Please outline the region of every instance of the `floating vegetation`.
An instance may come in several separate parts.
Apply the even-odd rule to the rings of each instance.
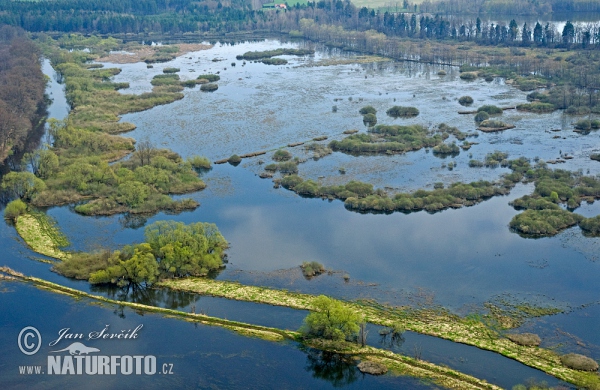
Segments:
[[[394,106],[389,109],[386,112],[387,115],[394,118],[401,118],[414,117],[419,115],[419,111],[417,108],[413,107],[398,106]]]
[[[574,125],[575,129],[579,130],[588,131],[594,129],[599,129],[600,127],[600,120],[596,119],[592,120],[588,119],[583,119],[585,120],[580,120],[575,123]]]
[[[179,75],[175,74],[161,74],[154,76],[150,83],[154,86],[175,85],[177,85],[180,79]]]
[[[288,151],[284,149],[279,149],[273,154],[272,159],[275,161],[280,161],[278,162],[286,161],[290,160],[292,158],[292,154]]]
[[[278,171],[283,174],[294,174],[298,173],[298,163],[295,161],[286,161],[276,164],[269,164],[264,167],[265,171],[274,172]]]
[[[163,69],[163,73],[167,74],[178,73],[180,70],[180,68],[168,67]]]
[[[333,152],[331,148],[325,145],[314,142],[313,142],[311,143],[310,143],[305,146],[305,150],[311,151],[312,153],[312,158],[316,160],[317,160],[323,157],[332,153]]]
[[[455,156],[459,154],[460,152],[460,148],[456,145],[455,141],[450,144],[443,143],[439,145],[438,145],[433,148],[433,153],[434,155],[443,156],[449,156],[447,155]]]
[[[264,59],[260,59],[259,61],[267,65],[284,65],[288,63],[288,61],[284,59],[278,58],[262,58]]]
[[[537,210],[529,209],[520,214],[516,215],[511,221],[509,225],[515,231],[529,235],[544,236],[552,236],[564,229],[578,224],[584,217],[562,209],[555,210],[549,209]]]

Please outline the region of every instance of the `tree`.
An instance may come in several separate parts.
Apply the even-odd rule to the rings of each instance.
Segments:
[[[55,173],[56,173],[59,167],[59,160],[57,155],[53,151],[46,149],[38,149],[29,153],[25,153],[23,157],[22,164],[23,165],[29,164],[31,167],[34,174],[42,179],[46,179]]]
[[[350,308],[344,306],[341,302],[322,295],[321,295],[314,300],[314,312],[312,312],[305,318],[303,326],[301,330],[309,337],[315,337],[341,341],[347,339],[356,334],[359,330],[359,323],[361,320],[360,316]]]
[[[538,45],[543,43],[543,31],[542,27],[539,22],[536,22],[536,24],[533,31],[533,41]]]
[[[511,41],[517,40],[516,39],[518,35],[518,26],[515,20],[513,19],[509,22],[508,35]]]
[[[229,245],[214,224],[200,222],[187,225],[181,222],[169,221],[158,221],[148,226],[145,230],[145,238],[159,262],[159,269],[164,276],[171,277],[200,276],[217,269],[222,265],[223,252]]]
[[[11,220],[16,221],[17,217],[23,214],[27,211],[27,206],[22,200],[18,199],[8,203],[4,211],[4,218]]]
[[[107,268],[91,273],[89,280],[91,284],[101,284],[110,283],[115,284],[120,287],[131,287],[136,288],[143,285],[147,286],[152,284],[156,281],[159,274],[158,264],[149,244],[143,243],[133,247],[133,253],[115,251],[111,256],[109,260],[109,265]]]
[[[569,21],[567,21],[563,29],[562,34],[563,43],[568,44],[566,45],[573,43],[575,34],[575,30],[573,24]]]
[[[13,196],[25,200],[30,200],[38,193],[44,190],[46,187],[45,183],[30,172],[10,172],[4,176],[1,186],[2,189],[8,191]]]
[[[522,31],[522,44],[525,45],[529,45],[529,44],[531,40],[531,32],[529,29],[527,25],[527,23],[524,23]]]

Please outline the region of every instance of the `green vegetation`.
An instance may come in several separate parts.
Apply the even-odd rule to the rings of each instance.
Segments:
[[[476,123],[480,123],[489,119],[490,117],[488,113],[484,111],[480,111],[475,115],[474,119]]]
[[[298,173],[298,163],[295,161],[287,161],[276,164],[269,164],[265,166],[265,170],[270,172],[274,172],[278,171],[283,174],[294,174]]]
[[[365,125],[366,126],[372,127],[376,125],[377,123],[377,118],[375,114],[373,113],[368,113],[364,115],[363,116],[363,122]]]
[[[200,88],[202,90],[200,91],[208,92],[212,92],[217,90],[219,85],[211,83],[206,83],[208,84],[202,84]]]
[[[590,159],[597,161],[600,161],[600,154],[591,154],[590,157]]]
[[[377,110],[373,107],[369,105],[370,106],[365,106],[360,109],[359,112],[362,115],[373,114],[374,116],[377,112]]]
[[[163,73],[167,74],[176,73],[180,72],[180,68],[168,67],[167,67],[163,69]]]
[[[304,146],[305,150],[311,151],[312,153],[312,158],[316,160],[317,160],[323,157],[332,153],[332,149],[329,147],[319,143],[313,142],[310,143]]]
[[[463,96],[459,98],[458,102],[463,106],[470,106],[474,101],[472,97],[470,96]]]
[[[289,62],[287,60],[279,58],[263,58],[257,61],[259,61],[267,65],[285,65]]]
[[[531,333],[521,333],[519,334],[508,334],[507,337],[510,340],[520,345],[525,346],[540,346],[541,340],[539,336],[535,334]]]
[[[590,358],[583,355],[571,353],[561,356],[561,361],[564,365],[568,367],[576,370],[589,371],[597,371],[599,367],[598,363],[594,360]]]
[[[38,212],[31,212],[20,215],[16,220],[15,226],[18,233],[32,250],[49,257],[65,260],[69,258],[70,254],[61,250],[61,248],[68,246],[69,242],[56,225],[55,221],[45,214]]]
[[[314,54],[314,50],[310,49],[279,48],[279,49],[264,51],[259,51],[247,52],[242,55],[238,55],[235,59],[242,60],[258,60],[284,55],[289,55],[302,56]]]
[[[16,222],[17,218],[27,212],[27,204],[20,199],[17,199],[12,201],[7,204],[4,210],[4,218]]]
[[[357,313],[343,305],[342,302],[321,295],[313,300],[313,311],[305,318],[303,327],[301,329],[302,333],[307,337],[340,341],[349,339],[359,331],[358,323],[362,320]]]
[[[594,119],[595,120],[585,119],[584,120],[580,120],[575,123],[574,127],[579,130],[588,131],[592,129],[599,129],[600,127],[600,120]]]
[[[378,125],[368,129],[371,134],[354,134],[347,137],[340,141],[335,140],[330,142],[329,147],[335,151],[341,151],[353,154],[386,153],[400,153],[409,151],[418,150],[424,147],[433,147],[440,144],[444,138],[439,134],[432,135],[425,127],[418,125],[401,126],[399,125]]]
[[[517,110],[538,113],[547,113],[552,112],[556,109],[554,105],[550,103],[533,102],[535,103],[521,104],[517,105]]]
[[[280,161],[278,162],[286,161],[290,160],[292,158],[292,154],[288,151],[284,149],[278,149],[273,155],[272,159],[275,161]]]
[[[464,80],[471,81],[477,79],[478,75],[477,72],[462,72],[459,77]]]
[[[204,74],[197,77],[197,80],[207,80],[212,83],[220,80],[220,76],[215,74]]]
[[[490,115],[501,114],[502,114],[503,110],[500,108],[496,106],[492,105],[486,105],[479,107],[477,110],[477,112],[485,112]]]
[[[450,155],[454,156],[459,154],[461,149],[457,146],[455,142],[453,142],[450,144],[443,143],[434,147],[433,150],[434,155],[439,155],[443,156]]]
[[[594,235],[600,235],[600,215],[590,218],[586,218],[580,221],[579,225],[582,230],[587,233]]]
[[[386,114],[391,117],[396,118],[402,117],[405,118],[410,117],[414,117],[419,115],[419,111],[417,108],[413,107],[394,106],[392,107],[386,111]]]
[[[199,156],[192,156],[187,159],[187,160],[192,167],[192,168],[197,169],[202,169],[207,170],[211,168],[211,163],[207,158]]]
[[[451,127],[444,123],[442,123],[438,125],[438,132],[455,136],[458,140],[465,140],[468,136],[472,136],[469,134],[462,132],[456,127]],[[444,135],[443,136],[445,139]]]
[[[77,253],[62,262],[55,265],[54,269],[59,273],[68,277],[74,277],[80,279],[87,279],[93,284],[114,284],[120,287],[136,287],[153,284],[160,279],[178,277],[204,275],[221,267],[227,243],[214,224],[202,223],[197,223],[186,225],[180,222],[168,221],[158,221],[145,228],[145,243],[125,247],[111,253],[107,251],[95,253]]]
[[[516,126],[508,124],[502,121],[496,120],[488,119],[483,121],[479,124],[479,125],[478,129],[485,132],[494,131],[506,130],[507,129],[513,128]]]
[[[565,210],[548,209],[538,210],[529,209],[520,214],[516,215],[510,222],[510,227],[518,232],[530,235],[538,235],[542,236],[549,235],[554,235],[565,228],[576,225],[583,217]]]
[[[324,266],[322,264],[315,261],[311,261],[313,262],[303,262],[303,263],[300,267],[305,278],[309,279],[313,277],[317,276],[325,272],[326,270]]]

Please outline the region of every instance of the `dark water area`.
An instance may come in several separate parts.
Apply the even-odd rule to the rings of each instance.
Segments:
[[[0,357],[0,387],[6,389],[47,389],[51,388],[124,389],[139,387],[154,389],[174,388],[249,389],[270,389],[274,387],[285,389],[327,389],[342,386],[349,389],[426,389],[432,387],[412,378],[388,375],[377,377],[361,374],[355,366],[342,359],[325,356],[315,351],[306,350],[291,342],[276,343],[241,336],[225,329],[196,324],[152,314],[144,314],[110,305],[95,305],[86,300],[76,300],[14,282],[0,282],[0,308],[4,314],[0,318],[0,344],[5,352]],[[109,356],[156,356],[157,373],[153,375],[123,375],[117,370],[117,375],[90,376],[86,375],[48,375],[47,358],[56,354],[51,352],[67,347],[73,340],[63,339],[51,348],[48,344],[58,338],[58,331],[69,327],[71,333],[83,334],[85,338],[80,340],[85,346],[99,349],[99,354]],[[36,355],[28,356],[19,351],[17,339],[21,329],[33,325],[41,334],[42,344]],[[89,333],[101,331],[108,325],[110,331],[118,333],[122,330],[132,330],[143,324],[137,339],[99,339],[87,340]],[[19,375],[19,366],[41,365],[44,375]]]
[[[507,229],[510,219],[517,214],[508,201],[532,192],[532,185],[517,185],[508,196],[493,198],[473,207],[434,213],[358,214],[345,209],[342,202],[303,198],[256,176],[270,160],[270,153],[259,158],[244,160],[240,166],[217,165],[203,176],[208,189],[182,197],[192,197],[202,204],[197,210],[177,215],[82,217],[69,206],[48,209],[72,244],[69,250],[113,249],[143,240],[143,226],[161,219],[215,223],[230,244],[227,267],[216,278],[347,299],[370,298],[393,305],[442,305],[462,315],[480,309],[483,302],[505,299],[515,302],[532,302],[565,310],[564,314],[528,321],[522,329],[532,329],[542,336],[544,346],[556,346],[563,351],[577,350],[600,359],[599,313],[597,290],[599,238],[585,238],[576,226],[552,238],[525,239]],[[364,129],[357,109],[368,104],[376,106],[380,123],[396,124],[417,123],[433,126],[444,121],[466,132],[476,130],[470,115],[458,115],[458,97],[468,93],[476,99],[475,108],[482,104],[511,105],[525,100],[525,94],[505,84],[503,80],[466,82],[459,80],[457,69],[447,68],[448,77],[439,77],[436,67],[386,62],[362,65],[350,64],[314,66],[341,57],[337,51],[318,51],[314,57],[291,58],[288,67],[249,63],[230,67],[238,53],[280,47],[276,41],[217,46],[210,50],[192,53],[148,70],[144,64],[119,65],[123,70],[114,81],[130,81],[131,88],[123,93],[141,93],[150,89],[150,79],[164,67],[180,67],[183,81],[203,73],[220,72],[219,90],[211,94],[187,89],[183,100],[143,112],[123,116],[139,127],[125,136],[152,141],[157,146],[170,148],[186,157],[197,153],[215,159],[258,150],[266,150],[321,135],[341,139],[343,129]],[[337,153],[299,165],[300,175],[326,184],[343,183],[355,179],[400,191],[431,188],[433,183],[498,179],[507,169],[468,168],[468,159],[482,159],[489,151],[502,150],[514,157],[558,158],[559,151],[575,156],[560,168],[600,174],[600,164],[589,159],[589,154],[598,151],[598,133],[582,136],[571,132],[574,119],[559,112],[542,116],[513,111],[506,111],[501,120],[517,124],[517,129],[497,134],[480,134],[471,150],[444,161],[423,150],[403,155],[358,157]],[[530,377],[551,382],[552,378],[501,356],[438,339],[407,333],[402,352],[411,355],[420,344],[423,358],[444,364],[503,385],[519,383]],[[303,311],[158,290],[139,296],[128,296],[128,300],[269,326],[297,329],[305,315]],[[0,223],[1,265],[74,288],[119,299],[121,292],[62,277],[50,271],[51,265],[34,260],[44,257],[29,250],[8,223]],[[422,114],[415,119],[393,121],[384,114],[392,104],[417,106]],[[310,280],[303,278],[298,266],[304,261],[319,261],[333,272]],[[280,366],[279,355],[255,354],[240,364],[267,366],[265,376]],[[243,374],[213,372],[216,383],[241,387]],[[41,292],[36,298],[38,307],[52,306],[64,298]],[[576,210],[589,218],[600,213],[597,201]],[[220,349],[211,343],[216,352],[203,349],[201,354],[226,356],[235,347],[229,344]],[[325,377],[329,375],[317,358],[315,363],[294,362],[294,371],[310,364]],[[332,386],[332,382],[302,381],[282,387]],[[156,329],[168,334],[175,320],[157,319]],[[310,360],[296,345],[275,347]],[[31,300],[16,298],[14,319],[20,317],[17,307],[30,307]],[[57,118],[67,114],[66,104],[52,108]],[[306,159],[310,155],[299,148],[289,150],[295,155]],[[60,102],[61,85],[56,84],[52,94]],[[451,171],[441,166],[451,160],[458,165]],[[558,127],[562,137],[559,145],[552,137]],[[28,287],[16,294],[3,294],[13,300],[23,291],[36,290]],[[203,327],[180,331],[182,337]],[[189,346],[182,341],[173,342],[181,349]],[[331,113],[331,105],[338,105],[338,113]],[[69,312],[84,310],[73,304]],[[14,340],[0,343],[14,348]],[[346,175],[337,172],[343,165]],[[105,311],[96,317],[111,315]]]

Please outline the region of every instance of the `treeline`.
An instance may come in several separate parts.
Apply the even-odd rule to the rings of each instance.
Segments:
[[[517,15],[541,15],[553,13],[592,12],[600,12],[600,2],[593,0],[548,0],[544,1],[532,0],[440,0],[436,1],[426,0],[419,5],[420,12],[448,14],[494,14]]]
[[[39,117],[44,114],[40,111],[44,106],[44,94],[46,81],[40,67],[40,52],[33,42],[26,36],[23,30],[3,25],[0,29],[0,161],[4,161],[8,155],[22,148],[28,135],[37,124]]]

